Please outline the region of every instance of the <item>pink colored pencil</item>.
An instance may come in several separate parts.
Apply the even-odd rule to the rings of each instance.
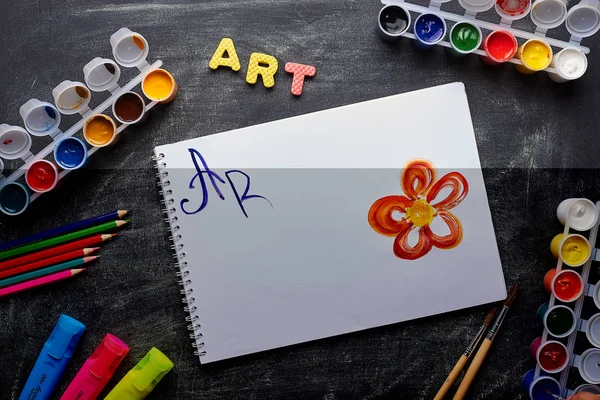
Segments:
[[[73,269],[60,272],[46,276],[38,278],[25,282],[17,284],[0,289],[0,297],[2,297],[15,293],[27,290],[36,287],[48,284],[70,278],[80,273],[81,272],[85,271],[85,267],[80,269]]]

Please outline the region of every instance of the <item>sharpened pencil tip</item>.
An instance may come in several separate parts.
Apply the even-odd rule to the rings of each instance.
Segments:
[[[120,227],[128,223],[131,220],[117,220],[116,222],[116,226],[119,227]]]
[[[121,218],[126,215],[128,214],[128,210],[118,210],[117,213],[119,218]]]
[[[90,262],[95,260],[101,257],[99,256],[91,256],[87,257],[84,257],[84,263]]]
[[[86,268],[82,268],[80,269],[72,269],[71,272],[71,276],[76,275],[86,270]]]

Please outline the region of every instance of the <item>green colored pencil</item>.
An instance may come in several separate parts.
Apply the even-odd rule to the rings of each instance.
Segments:
[[[76,267],[83,265],[94,260],[100,256],[89,256],[48,267],[26,273],[1,280],[0,281],[0,288],[31,280],[40,277]]]
[[[72,241],[88,236],[108,231],[112,229],[120,227],[130,221],[118,220],[105,223],[88,228],[83,229],[79,231],[32,243],[14,248],[0,252],[0,260],[5,259],[27,253],[40,249],[53,246]]]

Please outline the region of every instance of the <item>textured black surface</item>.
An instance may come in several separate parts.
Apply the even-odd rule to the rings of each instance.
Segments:
[[[132,210],[133,223],[101,251],[102,259],[75,280],[0,300],[0,399],[16,399],[39,352],[60,312],[81,319],[88,328],[54,398],[60,393],[107,331],[130,343],[132,350],[110,387],[153,346],[162,349],[177,365],[156,389],[152,399],[421,399],[432,398],[490,308],[486,306],[202,366],[193,356],[155,184],[151,158],[153,146],[454,81],[465,81],[507,283],[521,282],[523,290],[470,393],[472,399],[525,399],[519,383],[522,375],[534,365],[528,354],[529,343],[542,332],[540,323],[533,319],[536,309],[547,297],[541,283],[545,271],[555,263],[548,250],[550,239],[562,229],[553,213],[562,198],[578,196],[600,199],[600,178],[596,170],[600,146],[597,138],[600,60],[599,38],[585,41],[592,49],[589,72],[582,80],[568,85],[553,84],[543,73],[523,77],[510,64],[491,69],[474,57],[451,59],[442,48],[419,53],[406,40],[392,47],[380,41],[373,29],[380,5],[377,1],[271,0],[179,2],[54,1],[3,1],[0,7],[1,122],[22,125],[17,109],[31,97],[51,101],[51,89],[64,79],[83,80],[82,67],[95,56],[111,57],[109,35],[124,25],[145,35],[150,45],[150,60],[161,59],[180,85],[179,97],[169,107],[157,107],[146,124],[128,129],[116,147],[98,153],[87,170],[71,174],[60,189],[37,200],[22,218],[0,218],[1,242],[117,208]],[[246,85],[244,78],[249,55],[253,50],[274,55],[281,63],[274,90]],[[241,72],[210,71],[207,64],[221,37],[233,37],[243,66]],[[291,77],[282,70],[288,60],[317,66],[317,76],[307,82],[301,99],[289,94]],[[93,94],[92,103],[97,105],[104,94]],[[34,151],[47,141],[36,139]],[[125,69],[123,83],[134,71]],[[64,117],[63,128],[75,118]]]

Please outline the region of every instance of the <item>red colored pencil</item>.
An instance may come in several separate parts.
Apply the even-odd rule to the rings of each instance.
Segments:
[[[85,271],[85,267],[81,269],[73,269],[60,272],[50,275],[17,284],[0,289],[0,297],[2,297],[15,293],[27,290],[36,287],[59,281],[70,278],[75,275],[79,274],[81,272]]]
[[[0,271],[1,271],[35,262],[83,248],[87,248],[110,239],[117,234],[102,234],[79,240],[74,242],[51,248],[35,253],[5,261],[0,262]]]
[[[78,258],[85,257],[99,249],[99,246],[94,248],[87,248],[78,250],[53,257],[28,264],[2,271],[0,271],[0,279],[2,279],[34,270],[44,267],[62,263],[71,260]]]

